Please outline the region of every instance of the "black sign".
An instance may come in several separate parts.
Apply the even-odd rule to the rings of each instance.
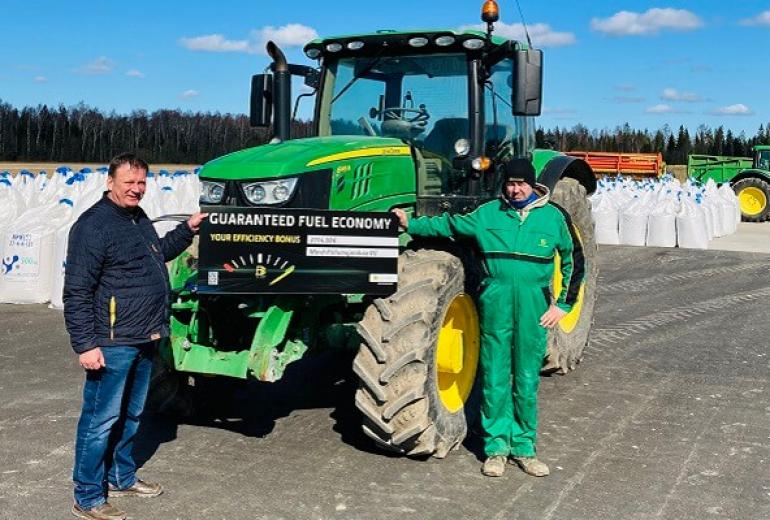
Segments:
[[[397,285],[398,221],[392,213],[256,208],[211,207],[201,209],[209,215],[200,228],[198,292],[212,294],[259,294],[270,293],[293,294],[358,294],[386,295],[393,293]]]

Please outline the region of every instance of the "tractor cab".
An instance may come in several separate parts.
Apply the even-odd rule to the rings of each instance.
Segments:
[[[766,171],[770,171],[770,145],[756,145],[754,148],[754,168]]]
[[[499,166],[512,157],[531,157],[535,144],[533,119],[541,110],[542,53],[524,44],[491,35],[491,23],[489,31],[381,31],[371,34],[325,38],[312,41],[304,47],[305,55],[319,62],[317,68],[288,64],[278,48],[270,44],[267,51],[273,58],[272,73],[254,76],[252,83],[251,119],[254,126],[274,125],[276,142],[290,140],[290,114],[297,111],[290,106],[290,75],[302,75],[315,96],[313,128],[315,138],[347,136],[371,148],[380,148],[387,155],[394,139],[407,146],[413,160],[418,214],[433,214],[443,211],[469,211],[482,201],[496,196],[499,189]]]
[[[500,184],[494,169],[483,174],[485,167],[512,156],[527,156],[534,146],[534,126],[525,115],[513,116],[511,103],[513,64],[510,55],[488,65],[481,74],[483,81],[476,80],[474,59],[465,52],[436,53],[436,49],[425,49],[423,54],[418,53],[419,48],[409,49],[409,41],[422,45],[428,38],[409,34],[405,39],[408,54],[336,57],[328,61],[325,72],[324,94],[319,98],[318,135],[361,135],[375,137],[394,137],[412,146],[418,168],[417,196],[492,194]],[[489,158],[489,164],[477,163],[478,170],[473,168],[472,158]],[[445,34],[437,37],[449,41],[457,36]],[[484,40],[473,34],[476,45],[484,45]],[[477,186],[470,184],[478,178]]]

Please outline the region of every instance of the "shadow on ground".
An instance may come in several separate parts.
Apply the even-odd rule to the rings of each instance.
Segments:
[[[273,383],[237,380],[230,378],[215,378],[204,380],[196,392],[196,411],[192,417],[184,419],[172,416],[147,412],[143,418],[135,444],[135,457],[140,467],[153,457],[160,445],[177,439],[177,431],[180,424],[231,431],[249,437],[263,438],[273,432],[277,421],[298,410],[331,408],[330,416],[334,421],[333,429],[343,442],[362,452],[383,454],[361,430],[361,415],[354,403],[354,397],[358,382],[352,370],[352,354],[337,352],[327,352],[316,356],[305,358],[289,366],[282,379]]]

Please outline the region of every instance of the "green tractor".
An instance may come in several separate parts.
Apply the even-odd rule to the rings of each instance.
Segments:
[[[531,158],[542,183],[552,189],[552,198],[569,211],[583,241],[588,268],[578,304],[551,334],[543,372],[566,373],[580,361],[592,321],[597,273],[593,224],[587,197],[595,188],[595,175],[584,161],[549,150],[535,150],[535,117],[541,111],[542,51],[491,34],[496,16],[485,13],[488,30],[387,31],[313,40],[304,47],[305,55],[319,63],[317,68],[287,63],[282,52],[272,42],[267,45],[272,71],[252,77],[251,116],[253,126],[273,126],[274,137],[269,144],[232,153],[206,163],[200,171],[202,205],[388,212],[397,206],[418,216],[469,211],[500,194],[502,164],[514,156]],[[172,263],[171,338],[161,347],[148,406],[161,411],[189,411],[189,383],[199,384],[218,376],[276,382],[288,365],[308,354],[330,348],[354,350],[353,371],[360,381],[354,402],[363,415],[363,431],[384,449],[404,454],[443,457],[465,438],[473,414],[480,340],[476,302],[483,265],[470,244],[418,241],[402,233],[396,292],[383,298],[362,294],[316,295],[205,295],[196,291],[196,247]],[[301,76],[315,95],[313,138],[291,138],[291,76]],[[553,295],[560,291],[561,279],[555,277]]]
[[[718,184],[729,182],[738,197],[743,220],[750,222],[761,222],[770,218],[770,145],[755,145],[753,149],[754,157],[733,157],[698,155],[689,155],[688,160],[688,175],[693,177],[703,182],[713,179]]]

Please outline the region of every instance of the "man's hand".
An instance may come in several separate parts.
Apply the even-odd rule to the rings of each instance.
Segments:
[[[208,217],[208,213],[199,213],[201,212],[193,214],[187,221],[187,224],[190,230],[197,233],[203,220]]]
[[[391,210],[397,217],[401,228],[406,229],[408,225],[408,218],[405,211],[400,208],[395,208]]]
[[[567,313],[563,310],[555,305],[556,304],[551,304],[548,310],[541,316],[540,321],[540,325],[546,328],[553,328]]]
[[[106,366],[105,360],[99,347],[96,347],[79,355],[79,363],[85,370],[98,370]]]

